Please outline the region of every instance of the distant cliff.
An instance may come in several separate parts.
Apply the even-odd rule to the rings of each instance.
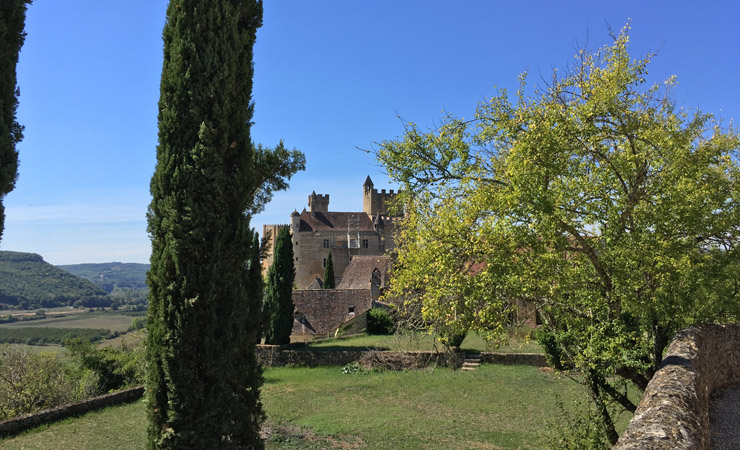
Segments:
[[[89,281],[75,276],[68,272],[46,262],[37,254],[6,251],[0,251],[0,308],[15,307],[24,309],[47,308],[62,306],[80,306],[89,307],[110,306],[112,301],[105,291]]]

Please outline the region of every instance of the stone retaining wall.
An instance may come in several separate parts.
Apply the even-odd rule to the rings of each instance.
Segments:
[[[322,366],[342,366],[355,362],[367,367],[377,367],[411,369],[435,365],[459,368],[464,363],[465,353],[446,353],[430,351],[419,351],[397,352],[365,350],[346,350],[316,351],[282,350],[280,346],[262,345],[257,347],[257,360],[264,367],[299,366],[313,367]],[[543,367],[547,366],[544,355],[527,353],[516,354],[512,353],[482,352],[480,356],[482,363]]]
[[[707,325],[681,331],[675,335],[667,351],[660,368],[648,385],[634,417],[614,448],[619,450],[634,449],[710,449],[709,399],[711,393],[726,386],[740,382],[740,325]]]
[[[104,395],[83,401],[7,420],[0,422],[0,436],[8,436],[44,424],[60,420],[72,416],[84,414],[88,412],[110,406],[137,400],[142,397],[144,390],[143,386],[133,388]]]

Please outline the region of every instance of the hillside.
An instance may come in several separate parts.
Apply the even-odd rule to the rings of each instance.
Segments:
[[[147,290],[146,274],[149,269],[149,264],[110,262],[112,263],[62,265],[56,266],[67,271],[74,275],[88,280],[94,283],[108,293],[112,293],[116,287],[122,289]]]
[[[149,264],[129,263],[113,262],[109,263],[92,263],[57,266],[76,276],[89,280],[108,293],[114,302],[113,306],[120,305],[127,305],[138,310],[146,308],[148,288],[146,282],[146,274],[149,269]]]
[[[36,254],[6,251],[0,251],[0,301],[1,307],[17,307],[21,309],[46,308],[62,306],[83,306],[88,307],[109,306],[112,300],[104,291],[90,281],[77,277],[66,271],[45,262],[41,256]]]

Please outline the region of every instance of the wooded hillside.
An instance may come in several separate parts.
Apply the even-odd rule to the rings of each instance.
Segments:
[[[47,308],[62,306],[80,306],[89,307],[110,306],[112,300],[104,291],[89,281],[75,276],[68,272],[45,262],[41,256],[36,254],[6,251],[0,251],[0,307],[17,307],[22,309]]]
[[[149,264],[112,262],[110,263],[92,263],[84,264],[64,265],[56,266],[65,270],[78,277],[81,277],[94,283],[109,294],[113,292],[116,287],[122,289],[147,290],[146,273],[149,269]]]

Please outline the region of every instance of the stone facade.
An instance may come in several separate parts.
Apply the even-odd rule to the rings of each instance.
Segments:
[[[619,450],[638,449],[712,449],[709,415],[710,395],[715,391],[740,382],[740,324],[728,325],[708,325],[684,330],[676,334],[668,348],[660,367],[648,385],[632,420],[614,448]]]
[[[373,304],[373,298],[370,289],[360,290],[332,289],[328,290],[294,290],[292,295],[295,311],[295,320],[292,334],[297,335],[313,334],[318,335],[325,335],[333,332],[343,324],[348,322],[371,308]]]
[[[341,281],[342,276],[353,257],[383,255],[394,248],[393,238],[394,218],[388,211],[388,206],[396,194],[393,190],[389,191],[373,189],[372,180],[368,176],[363,186],[363,211],[351,212],[329,212],[329,195],[321,195],[313,192],[308,197],[309,210],[300,212],[294,211],[291,215],[289,225],[264,225],[263,236],[269,231],[273,239],[281,227],[289,226],[292,235],[296,272],[296,283],[300,289],[308,289],[318,279],[322,280],[327,256],[331,250],[337,286]],[[263,261],[263,272],[273,263],[271,251]]]

